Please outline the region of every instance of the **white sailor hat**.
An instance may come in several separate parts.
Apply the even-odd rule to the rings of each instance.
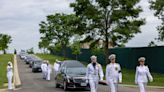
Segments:
[[[111,54],[108,58],[109,60],[117,58],[116,57],[116,55],[115,54]]]
[[[93,55],[89,58],[93,59],[97,59],[97,56]]]
[[[145,57],[141,57],[137,60],[140,61],[145,61],[147,59]]]

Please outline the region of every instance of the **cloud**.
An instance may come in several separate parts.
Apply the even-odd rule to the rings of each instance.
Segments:
[[[30,49],[28,48],[34,47],[35,51],[39,51],[38,48],[38,42],[40,38],[39,29],[39,25],[40,21],[45,20],[46,16],[50,14],[53,14],[57,12],[66,13],[71,13],[73,10],[70,8],[69,7],[70,0],[11,0],[0,0],[0,33],[3,33],[11,35],[13,40],[10,46],[9,51],[12,52],[14,48],[19,49],[17,50],[24,49]]]
[[[149,4],[148,1],[150,0],[140,0],[142,1],[138,4],[143,8],[143,12],[141,13],[140,14],[140,18],[145,18],[146,20],[146,24],[142,26],[141,25],[141,29],[142,33],[136,34],[135,37],[130,40],[126,45],[126,46],[131,47],[139,47],[148,46],[148,45],[150,41],[154,41],[159,45],[164,45],[164,42],[161,42],[155,41],[155,38],[159,37],[158,36],[158,32],[156,28],[161,24],[161,20],[160,20],[156,17],[154,15],[154,11],[149,9],[150,2]]]
[[[39,25],[40,21],[45,20],[47,15],[52,14],[54,14],[58,12],[63,13],[68,13],[68,14],[73,12],[73,9],[69,7],[70,2],[72,2],[75,0],[0,0],[0,33],[5,33],[11,35],[13,40],[12,44],[10,46],[9,51],[12,52],[13,52],[14,47],[15,48],[19,50],[22,49],[28,49],[32,47],[34,47],[35,51],[39,52],[38,46],[38,42],[40,39],[39,29]],[[141,0],[140,5],[144,8],[144,12],[140,14],[141,17],[146,18],[147,24],[141,27],[142,32],[141,34],[137,34],[132,40],[127,43],[127,46],[133,47],[134,46],[147,46],[148,42],[149,42],[155,38],[158,34],[156,30],[156,28],[160,23],[160,21],[153,15],[153,11],[149,10],[149,4],[147,1],[149,0]]]

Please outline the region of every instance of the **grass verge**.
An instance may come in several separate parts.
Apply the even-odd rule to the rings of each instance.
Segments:
[[[57,59],[61,61],[68,59],[63,57],[57,56],[56,56],[48,54],[34,54],[37,56],[41,58],[41,59],[48,60],[51,64],[55,64],[54,63],[56,60]]]
[[[8,61],[13,61],[13,55],[11,54],[4,54],[6,55],[2,54],[4,55],[0,55],[0,89],[3,88],[4,88],[4,84],[7,83],[6,70],[7,65]]]

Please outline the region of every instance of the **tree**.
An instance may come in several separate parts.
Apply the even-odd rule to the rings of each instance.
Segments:
[[[14,54],[17,54],[17,50],[15,48],[14,50]]]
[[[0,34],[0,50],[3,50],[3,53],[6,54],[6,49],[10,46],[8,46],[11,42],[12,41],[11,36],[4,34]]]
[[[26,51],[28,54],[34,54],[34,50],[33,47],[29,49]]]
[[[72,54],[76,55],[76,60],[78,60],[78,56],[81,52],[80,42],[78,41],[74,42],[71,46],[72,52]]]
[[[41,37],[41,41],[39,43],[39,49],[43,49],[43,52],[46,53],[46,49],[49,48],[50,41],[49,43],[48,39],[44,38]]]
[[[50,46],[48,49],[51,51],[59,52],[62,51],[62,47],[60,43],[56,43],[54,46]]]
[[[156,10],[155,11],[154,15],[158,17],[158,18],[162,20],[162,21],[161,25],[157,27],[157,29],[159,33],[158,40],[163,41],[164,39],[164,0],[151,0],[150,2],[151,4],[150,9]]]
[[[138,6],[135,5],[141,0],[77,0],[69,5],[73,8],[76,15],[81,21],[79,25],[80,26],[84,26],[80,28],[84,28],[83,32],[87,38],[83,40],[90,41],[91,39],[93,43],[90,44],[94,47],[94,42],[96,46],[96,44],[95,42],[99,40],[103,40],[105,43],[105,45],[103,46],[106,58],[106,63],[108,60],[108,56],[109,52],[108,51],[109,44],[110,42],[113,47],[119,46],[123,46],[123,44],[127,43],[133,36],[134,38],[134,34],[140,33],[140,26],[144,24],[144,19],[137,18],[139,17],[139,13],[143,10]]]
[[[61,44],[60,45],[62,48],[64,58],[66,55],[66,49],[69,44],[70,39],[74,34],[74,32],[73,32],[76,27],[75,26],[77,25],[72,25],[72,22],[77,18],[72,14],[69,15],[56,13],[57,14],[47,16],[47,20],[46,21],[42,21],[39,25],[40,25],[40,32],[43,36],[41,37],[47,39],[49,43],[49,45],[53,46],[57,44]]]
[[[153,47],[157,46],[154,41],[151,41],[148,46],[149,47]]]

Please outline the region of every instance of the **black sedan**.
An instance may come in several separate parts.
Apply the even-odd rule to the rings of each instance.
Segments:
[[[87,83],[85,75],[86,75],[86,68],[83,64],[78,61],[72,60],[66,60],[68,61],[63,61],[63,62],[59,70],[60,70],[55,79],[56,81],[55,80],[56,87],[63,87],[65,91],[69,89],[70,88],[84,88],[89,90],[89,83]]]
[[[35,57],[33,57],[30,55],[26,56],[26,58],[24,60],[26,64],[30,64],[28,63]]]
[[[34,62],[40,60],[36,58],[33,58],[29,60],[29,67],[32,68],[33,61]]]
[[[42,71],[41,68],[41,64],[44,62],[41,60],[34,60],[36,61],[32,62],[32,72],[41,72]]]

